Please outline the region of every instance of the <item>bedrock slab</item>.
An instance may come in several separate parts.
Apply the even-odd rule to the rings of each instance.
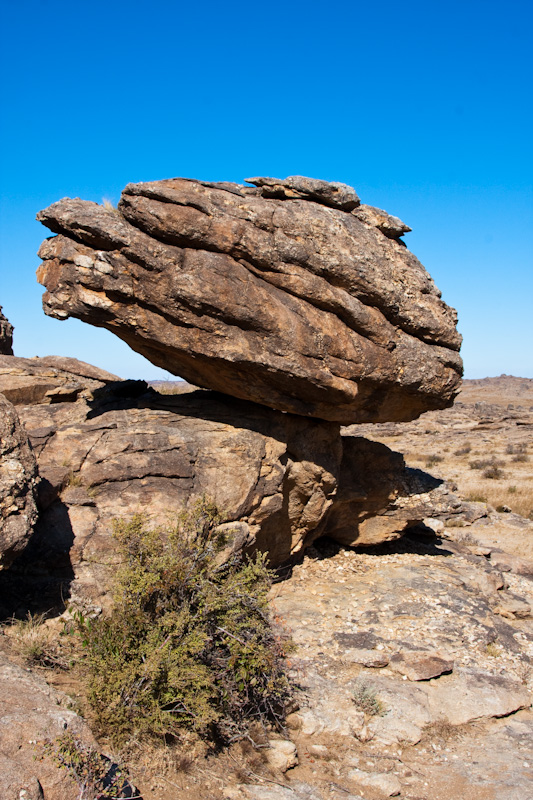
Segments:
[[[444,303],[428,273],[400,239],[408,226],[385,212],[361,204],[353,188],[292,175],[289,179],[253,178],[254,186],[175,179],[126,186],[117,210],[78,199],[62,199],[39,213],[38,219],[58,236],[43,242],[38,279],[47,288],[42,302],[46,313],[61,320],[71,316],[110,330],[155,364],[195,384],[287,412],[343,423],[413,420],[424,411],[450,406],[458,389],[462,370],[455,312]]]

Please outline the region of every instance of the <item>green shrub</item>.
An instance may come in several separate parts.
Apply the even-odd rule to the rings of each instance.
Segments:
[[[118,766],[102,755],[93,747],[84,743],[69,732],[65,732],[54,740],[46,742],[44,746],[44,753],[52,758],[57,766],[67,771],[68,775],[74,780],[79,789],[78,800],[115,800],[119,797],[132,797],[131,789],[127,776]],[[122,793],[125,788],[131,790],[126,794]]]
[[[202,735],[228,742],[244,736],[250,721],[281,720],[289,689],[283,669],[285,640],[272,627],[266,598],[272,577],[261,554],[245,561],[231,560],[223,564],[217,556],[225,542],[215,531],[220,518],[215,507],[204,498],[198,501],[192,512],[183,512],[171,529],[150,528],[144,515],[136,515],[131,522],[117,521],[114,532],[123,562],[116,576],[113,608],[110,615],[90,621],[77,618],[85,648],[88,673],[88,698],[100,729],[119,745],[132,735],[177,735],[184,726]]]

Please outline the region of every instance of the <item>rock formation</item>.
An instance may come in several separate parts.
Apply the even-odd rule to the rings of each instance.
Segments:
[[[0,355],[13,355],[12,343],[13,335],[13,327],[2,313],[2,308],[0,305]]]
[[[13,405],[0,393],[0,569],[7,567],[25,546],[31,534],[37,515],[37,511],[34,496],[37,472],[36,462],[26,432],[21,424]]]
[[[424,411],[452,404],[462,371],[455,312],[444,304],[428,273],[399,238],[409,227],[379,209],[362,205],[351,187],[294,176],[288,179],[252,178],[253,186],[178,179],[127,185],[115,211],[81,199],[63,199],[38,214],[38,219],[58,236],[43,242],[38,279],[45,285],[44,312],[61,320],[72,316],[110,330],[151,361],[195,384],[284,411],[343,423],[411,420]]]
[[[73,595],[95,604],[101,603],[109,584],[109,567],[113,562],[112,520],[145,509],[154,523],[166,523],[169,515],[204,494],[218,502],[240,549],[266,551],[273,566],[293,560],[318,537],[325,533],[345,543],[369,544],[399,537],[406,528],[429,516],[439,490],[437,480],[415,481],[400,455],[379,444],[357,437],[341,435],[337,424],[277,412],[255,404],[184,385],[180,394],[162,396],[140,381],[108,382],[109,375],[74,360],[9,358],[8,366],[0,366],[0,390],[14,398],[35,451],[41,479],[37,493],[41,516],[25,563],[39,563],[69,582],[74,574]],[[30,389],[33,380],[39,391]],[[77,392],[71,387],[78,380]]]

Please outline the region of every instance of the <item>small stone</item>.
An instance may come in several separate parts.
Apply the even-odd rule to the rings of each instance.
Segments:
[[[289,740],[269,740],[270,748],[266,751],[266,757],[270,766],[276,770],[284,773],[298,764],[298,758],[296,746]]]
[[[425,653],[397,653],[390,660],[390,665],[392,669],[401,674],[406,678],[412,681],[419,681],[428,680],[453,671],[453,661],[446,660],[438,656]]]

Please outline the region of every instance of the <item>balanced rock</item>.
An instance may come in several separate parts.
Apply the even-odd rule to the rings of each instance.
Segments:
[[[61,320],[71,316],[112,331],[153,363],[198,385],[284,411],[343,423],[411,420],[424,411],[450,406],[457,391],[462,370],[455,312],[444,303],[426,270],[398,238],[409,229],[400,220],[370,206],[361,205],[355,191],[347,186],[295,176],[287,179],[253,178],[254,186],[179,179],[127,185],[116,210],[78,199],[63,199],[38,214],[38,219],[58,236],[43,242],[38,279],[47,288],[43,301],[45,313]]]
[[[0,305],[0,354],[5,355],[13,355],[12,343],[13,337],[13,326],[9,322],[2,312],[2,308]]]
[[[12,404],[0,392],[0,569],[7,567],[24,548],[31,535],[37,516],[37,512],[34,494],[37,480],[37,470],[35,458],[25,431]]]

